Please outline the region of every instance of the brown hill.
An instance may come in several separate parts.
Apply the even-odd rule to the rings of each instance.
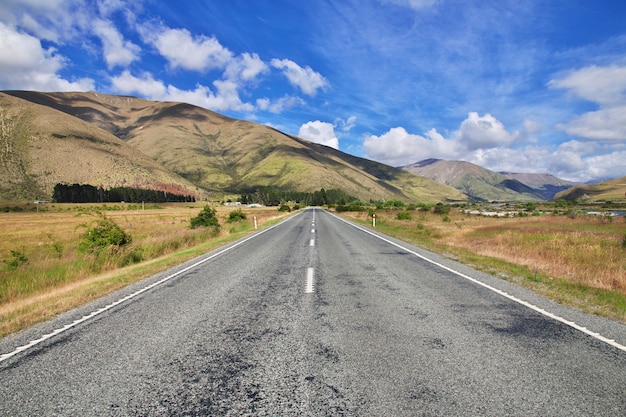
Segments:
[[[5,93],[0,93],[0,170],[0,201],[5,202],[25,201],[35,199],[50,199],[56,183],[82,183],[106,187],[125,186],[165,190],[197,195],[200,190],[190,182],[168,170],[122,140],[96,126],[52,108],[32,103]]]
[[[592,184],[578,185],[557,194],[555,199],[561,199],[575,201],[575,200],[596,201],[626,201],[626,177],[610,180],[596,184]]]
[[[396,198],[414,202],[463,201],[467,198],[455,189],[396,168],[346,154],[331,148],[288,135],[266,126],[226,117],[202,108],[183,103],[157,102],[128,97],[106,95],[95,93],[45,93],[12,91],[7,93],[26,100],[54,108],[90,124],[93,129],[104,130],[151,158],[169,170],[175,172],[197,186],[209,191],[237,193],[268,185],[299,191],[316,191],[322,188],[337,188],[364,200],[380,200]]]

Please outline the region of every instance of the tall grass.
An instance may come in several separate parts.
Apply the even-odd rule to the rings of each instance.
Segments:
[[[0,213],[0,258],[5,262],[0,262],[0,306],[18,300],[129,265],[163,256],[182,249],[193,247],[203,242],[217,237],[213,229],[198,228],[193,230],[189,228],[189,219],[200,211],[201,206],[181,204],[167,206],[159,210],[141,210],[139,206],[129,210],[109,210],[107,216],[133,237],[133,243],[123,247],[109,247],[98,251],[86,252],[79,250],[80,235],[86,230],[84,226],[91,218],[84,216],[85,207],[68,211],[68,205],[58,205],[57,210],[41,213],[24,212],[18,213]],[[250,229],[252,220],[244,220],[223,231],[222,235],[243,233]],[[258,209],[253,214],[259,217],[259,223],[278,215],[275,209]],[[15,265],[15,253],[22,254],[27,261]],[[218,213],[221,217],[220,222],[224,225],[227,211],[220,207]]]

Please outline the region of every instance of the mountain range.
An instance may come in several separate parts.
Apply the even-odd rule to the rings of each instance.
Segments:
[[[123,186],[161,190],[193,195],[200,199],[217,198],[250,192],[261,187],[275,187],[291,191],[313,192],[322,189],[339,189],[363,201],[397,199],[414,203],[549,200],[555,198],[603,197],[593,186],[569,193],[565,190],[579,190],[578,185],[547,174],[528,174],[495,172],[467,162],[430,159],[401,167],[394,167],[359,157],[285,133],[268,126],[228,117],[203,108],[183,103],[151,101],[134,97],[109,95],[92,92],[48,93],[29,91],[0,91],[0,167],[4,173],[0,178],[0,202],[15,202],[51,198],[55,184],[88,184],[105,188]],[[626,178],[600,189],[610,188],[615,195],[622,195]]]
[[[516,201],[551,200],[558,193],[577,184],[563,180],[549,174],[521,173],[495,172],[465,161],[449,161],[437,159],[427,159],[419,162],[401,167],[410,172],[427,177],[444,184],[452,186],[467,195],[470,200],[478,202],[493,201]]]
[[[206,109],[183,103],[149,101],[133,97],[106,95],[93,92],[59,93],[46,93],[27,91],[4,91],[0,95],[0,166],[7,174],[0,177],[0,200],[6,201],[49,198],[56,183],[79,183],[105,187],[124,186],[158,189],[165,186],[182,189],[204,199],[247,192],[260,187],[272,186],[288,190],[313,192],[322,189],[339,189],[363,201],[395,199],[412,202],[466,201],[467,197],[454,188],[404,170],[355,156],[281,132],[268,126],[229,118]]]

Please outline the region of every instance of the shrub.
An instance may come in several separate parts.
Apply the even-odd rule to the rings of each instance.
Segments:
[[[447,215],[450,211],[450,207],[441,203],[437,203],[434,208],[434,213],[438,214]]]
[[[412,220],[412,217],[411,212],[407,211],[401,211],[397,213],[396,218],[399,220]]]
[[[228,223],[233,223],[242,221],[246,219],[247,215],[240,209],[236,210],[229,213],[229,216],[227,220]]]
[[[200,227],[213,227],[219,230],[220,226],[216,214],[216,210],[212,208],[207,204],[198,215],[190,219],[190,227],[193,229]]]
[[[107,217],[103,214],[100,214],[100,218],[92,223],[87,230],[82,236],[79,245],[79,250],[85,252],[93,252],[106,247],[113,246],[119,247],[132,243],[132,236],[123,230],[112,220]]]
[[[287,205],[286,204],[282,204],[278,209],[279,212],[291,212],[291,208]]]
[[[4,260],[5,264],[6,264],[8,269],[11,270],[16,269],[22,265],[28,262],[28,258],[24,254],[23,252],[15,250],[10,250],[11,258]]]

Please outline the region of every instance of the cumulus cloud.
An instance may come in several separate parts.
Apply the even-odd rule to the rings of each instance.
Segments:
[[[138,77],[133,76],[127,69],[120,75],[111,79],[111,83],[116,90],[124,94],[138,94],[153,100],[185,102],[217,111],[231,110],[248,112],[254,110],[254,106],[249,103],[242,102],[239,96],[237,83],[229,80],[217,80],[212,83],[215,88],[215,92],[208,87],[198,84],[194,90],[183,90],[171,85],[167,85],[159,80],[155,80],[151,74],[145,73]]]
[[[213,69],[224,69],[233,58],[233,53],[219,43],[215,37],[198,36],[194,36],[186,29],[158,28],[145,26],[141,31],[146,41],[154,45],[162,56],[166,58],[172,67],[198,71],[205,71]]]
[[[460,145],[458,141],[446,139],[433,128],[424,135],[410,134],[402,127],[391,128],[387,133],[380,136],[371,135],[365,138],[363,145],[368,158],[380,161],[393,166],[407,165],[428,158],[456,159],[459,154]]]
[[[86,91],[94,88],[93,80],[86,78],[70,81],[63,79],[58,72],[63,69],[67,60],[53,48],[43,48],[39,39],[27,34],[19,32],[15,29],[0,22],[0,69],[0,88],[7,89],[20,89],[44,91]]]
[[[484,116],[480,116],[475,112],[470,112],[468,116],[462,123],[459,130],[455,135],[455,139],[462,143],[470,151],[478,149],[510,145],[513,141],[513,136],[507,132],[502,123],[490,114]]]
[[[413,134],[408,133],[403,127],[392,128],[386,133],[380,136],[371,135],[365,138],[363,145],[368,157],[396,166],[405,165],[429,158],[454,159],[467,159],[470,153],[486,149],[499,148],[511,145],[514,141],[515,135],[510,134],[505,128],[503,124],[490,114],[480,116],[475,112],[470,112],[467,117],[461,124],[459,129],[451,134],[450,138],[445,138],[433,128],[423,135]]]
[[[311,121],[304,124],[300,127],[298,136],[313,142],[328,146],[337,149],[339,148],[339,141],[335,134],[333,124],[328,123],[317,120],[315,121]]]
[[[316,95],[317,91],[328,86],[328,82],[320,73],[316,72],[308,66],[303,68],[296,63],[288,59],[272,59],[271,64],[274,68],[282,70],[284,74],[292,85],[296,86],[304,93],[310,96]]]
[[[567,123],[557,126],[571,135],[590,140],[609,142],[626,142],[626,66],[611,65],[606,67],[591,66],[574,71],[561,78],[551,80],[548,85],[553,88],[565,89],[573,96],[598,104],[599,109],[576,116]]]
[[[100,39],[102,43],[104,51],[104,57],[108,67],[110,69],[116,66],[126,66],[138,59],[140,48],[132,42],[125,40],[119,31],[114,26],[111,22],[99,19],[94,22],[93,27],[94,32]]]
[[[228,64],[224,73],[224,77],[231,80],[239,80],[248,82],[256,79],[261,74],[268,72],[269,68],[265,62],[260,58],[258,54],[243,53],[243,54],[237,57],[233,57]]]

